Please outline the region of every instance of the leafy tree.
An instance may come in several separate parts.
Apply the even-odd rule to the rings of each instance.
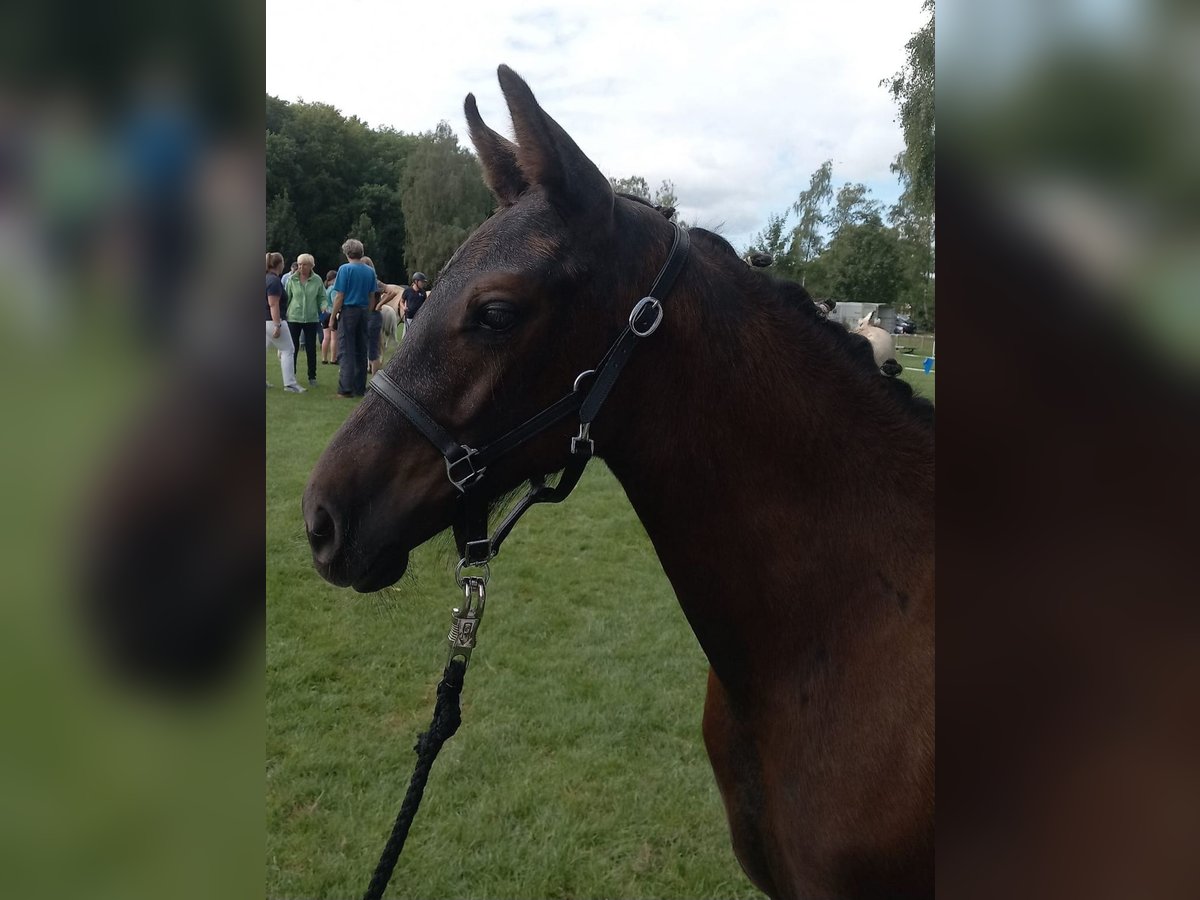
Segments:
[[[903,274],[898,306],[913,316],[919,326],[925,329],[933,327],[933,316],[934,284],[932,274],[934,267],[934,249],[931,230],[932,220],[928,217],[918,214],[902,195],[898,203],[889,210],[889,221],[897,232],[901,254]]]
[[[678,205],[678,198],[675,190],[675,186],[672,181],[664,179],[659,187],[656,191],[652,202],[656,205],[664,209],[675,209]]]
[[[270,203],[287,190],[300,233],[308,239],[302,250],[314,254],[320,272],[343,261],[339,249],[347,233],[364,213],[370,217],[377,237],[366,247],[382,274],[402,276],[404,267],[405,222],[398,184],[407,158],[416,145],[417,137],[386,128],[373,130],[356,118],[346,118],[329,104],[285,101],[266,96],[266,132],[267,198]]]
[[[357,219],[347,234],[345,238],[355,238],[363,243],[366,254],[376,266],[376,271],[382,273],[379,261],[375,258],[376,254],[372,248],[378,248],[378,236],[371,218],[365,211]]]
[[[870,197],[869,189],[861,183],[855,184],[847,183],[838,191],[833,209],[828,213],[827,220],[831,233],[835,237],[849,226],[872,223],[882,224],[882,204]]]
[[[493,210],[494,201],[484,182],[478,160],[467,150],[459,146],[456,135],[444,120],[433,131],[419,136],[416,146],[409,156],[400,180],[400,192],[404,215],[406,240],[404,257],[407,270],[434,273],[439,271],[455,250]]]
[[[668,179],[664,179],[652,195],[648,183],[644,177],[635,175],[624,178],[617,178],[610,176],[609,180],[615,192],[627,194],[638,197],[664,209],[677,208],[679,203],[674,183]],[[676,214],[672,218],[682,226],[687,227],[688,223],[683,220]]]
[[[355,228],[359,227],[359,219],[365,218],[370,225],[369,237],[354,235],[364,242],[367,253],[375,264],[376,270],[385,281],[404,283],[406,279],[403,256],[404,238],[404,218],[398,188],[372,183],[360,186],[353,196],[353,209],[359,210],[359,218],[355,220]]]
[[[288,264],[304,251],[305,240],[299,228],[288,192],[286,189],[267,206],[266,221],[266,237],[268,250],[281,252]]]
[[[903,186],[902,198],[889,215],[906,241],[924,246],[925,250],[911,252],[912,265],[908,272],[910,292],[920,296],[920,306],[916,305],[916,296],[911,301],[914,309],[920,309],[918,319],[928,326],[933,324],[933,259],[935,192],[935,107],[934,86],[935,64],[935,0],[924,0],[922,9],[928,12],[927,22],[905,43],[906,61],[901,71],[881,82],[899,106],[899,116],[906,147],[896,158],[891,167]]]
[[[765,253],[773,257],[778,262],[786,252],[789,238],[784,232],[787,219],[787,213],[779,214],[769,214],[767,226],[754,237],[748,250]]]
[[[828,207],[832,199],[832,160],[825,160],[811,176],[809,188],[801,192],[790,208],[798,217],[797,225],[793,229],[787,255],[786,267],[799,274],[804,284],[803,270],[806,266],[821,253],[824,246],[824,229],[828,221]]]
[[[638,197],[647,201],[653,202],[649,186],[645,178],[636,175],[625,178],[608,177],[615,193],[623,193]]]
[[[928,12],[928,20],[905,44],[907,59],[901,71],[882,82],[899,106],[899,116],[905,140],[905,148],[896,158],[893,168],[911,195],[911,204],[919,214],[932,216],[934,207],[935,135],[934,97],[935,49],[934,0],[924,0],[922,9]]]
[[[268,132],[266,136],[266,149],[265,154],[266,166],[267,198],[274,198],[288,191],[293,187],[301,183],[303,174],[297,160],[297,148],[294,140],[287,135]]]
[[[847,225],[831,240],[825,251],[807,267],[808,289],[816,296],[830,296],[837,299],[895,305],[899,297],[903,269],[899,241],[895,231],[876,221]]]

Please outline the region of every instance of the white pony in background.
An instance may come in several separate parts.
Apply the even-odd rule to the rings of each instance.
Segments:
[[[872,323],[875,315],[873,311],[861,319],[856,327],[851,329],[851,333],[860,335],[866,338],[871,346],[875,362],[883,374],[889,376],[896,376],[903,370],[895,359],[895,337],[883,329]]]
[[[396,335],[396,330],[399,320],[399,316],[395,307],[389,304],[379,305],[379,311],[381,315],[381,336],[380,359],[388,346],[389,339],[398,343]]]

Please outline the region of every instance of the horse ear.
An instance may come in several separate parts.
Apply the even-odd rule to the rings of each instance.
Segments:
[[[498,78],[511,114],[517,143],[517,160],[521,171],[528,183],[546,188],[551,201],[568,212],[585,212],[590,215],[598,213],[605,218],[611,217],[614,201],[614,193],[608,180],[559,124],[542,109],[525,81],[510,68],[503,64],[498,67]]]
[[[529,186],[521,172],[517,160],[517,147],[511,142],[485,124],[480,114],[473,94],[468,94],[464,103],[464,109],[469,128],[469,134],[479,156],[486,184],[502,205],[511,205]]]

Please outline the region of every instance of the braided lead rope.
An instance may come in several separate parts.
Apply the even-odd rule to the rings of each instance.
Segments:
[[[429,730],[419,735],[414,749],[418,757],[412,778],[391,833],[362,900],[381,900],[396,865],[422,798],[432,765],[443,744],[455,733],[461,721],[459,699],[462,689],[466,666],[466,660],[455,658],[448,664],[437,689],[437,701]]]

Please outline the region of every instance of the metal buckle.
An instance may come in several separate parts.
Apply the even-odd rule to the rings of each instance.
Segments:
[[[489,562],[495,555],[492,551],[490,538],[486,538],[480,540],[468,541],[465,545],[465,553],[462,561],[467,566],[482,566]]]
[[[449,650],[448,663],[456,658],[461,658],[465,665],[469,664],[471,653],[476,646],[478,630],[484,610],[486,595],[485,588],[487,577],[469,576],[461,582],[464,593],[464,606],[454,608],[452,626],[448,636]]]
[[[465,455],[453,461],[446,459],[446,465],[447,475],[452,484],[461,492],[465,492],[466,488],[475,483],[486,471],[486,466],[476,469],[472,460],[477,451],[464,445]],[[454,467],[466,461],[471,470],[461,478],[456,478],[454,474]]]
[[[637,337],[646,337],[654,333],[661,323],[663,316],[663,310],[660,301],[656,298],[649,296],[642,298],[634,307],[629,317],[629,328]],[[643,311],[651,305],[655,308],[656,315],[652,323],[644,330],[639,330],[637,322]]]
[[[570,451],[572,455],[585,455],[590,458],[594,452],[594,442],[589,438],[590,428],[590,423],[580,423],[579,434],[571,438],[570,447]],[[579,450],[586,442],[586,451]]]

